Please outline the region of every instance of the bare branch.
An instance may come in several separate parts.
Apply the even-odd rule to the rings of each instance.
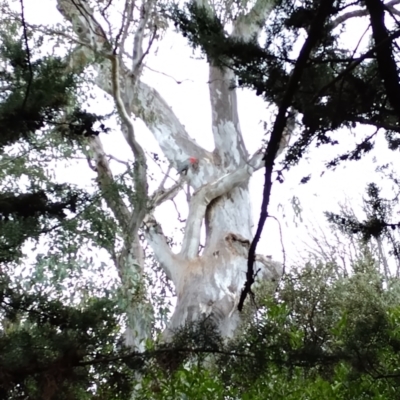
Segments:
[[[111,23],[107,14],[107,10],[108,8],[111,4],[112,0],[111,0],[107,6],[106,4],[106,7],[102,9],[99,9],[99,11],[101,15],[106,23],[108,28],[108,33],[109,37],[111,37],[113,31]]]
[[[145,216],[147,203],[147,167],[145,154],[141,146],[136,140],[134,130],[133,122],[130,117],[121,98],[119,69],[119,58],[116,56],[111,57],[112,67],[112,78],[113,94],[119,115],[126,129],[127,130],[123,130],[126,139],[132,150],[135,157],[134,170],[134,181],[137,200],[135,206],[135,214],[134,218],[137,219],[135,232],[139,228],[141,221]]]
[[[168,278],[172,280],[175,285],[177,282],[177,273],[179,270],[179,262],[180,258],[172,252],[168,244],[165,236],[160,225],[158,224],[153,215],[149,214],[144,218],[145,232],[146,239],[151,246],[152,249],[157,260],[160,264],[166,274]]]
[[[354,18],[356,18],[369,15],[368,14],[368,10],[366,9],[358,9],[360,10],[356,10],[349,12],[348,12],[340,16],[332,22],[331,26],[332,28],[333,29],[342,24],[348,20]],[[400,0],[392,0],[384,4],[385,7],[392,10],[394,5],[400,4]]]
[[[125,48],[125,42],[128,35],[130,25],[133,20],[133,15],[134,3],[130,0],[125,0],[125,5],[124,10],[122,14],[122,18],[120,30],[116,36],[114,50],[115,53],[118,47],[120,50],[120,56],[122,57],[123,52]],[[121,42],[120,40],[121,37]]]
[[[166,173],[165,173],[163,178],[159,186],[159,190],[164,189],[165,183],[169,176],[169,174],[171,170],[171,166],[169,166]]]
[[[181,84],[186,81],[193,82],[193,80],[189,79],[178,80],[172,76],[161,71],[158,71],[146,65],[144,67],[155,73],[157,73],[165,76],[169,78],[170,78],[175,81],[178,85]]]
[[[125,165],[128,169],[130,166],[129,162],[128,162],[121,160],[114,156],[110,154],[107,155],[108,158],[113,160],[119,163]]]
[[[150,206],[148,206],[152,209],[154,209],[158,206],[166,201],[171,200],[176,197],[176,196],[182,188],[182,186],[184,182],[185,181],[181,180],[168,189],[160,188],[150,197],[150,202],[149,200]]]
[[[105,13],[112,3],[113,0],[109,0],[108,4],[106,4],[104,8],[101,10],[100,10],[102,14],[106,14]]]
[[[127,228],[127,224],[131,217],[131,213],[128,209],[115,186],[115,182],[105,153],[101,141],[98,137],[89,139],[89,145],[93,155],[96,165],[95,169],[98,174],[98,181],[100,188],[103,192],[104,198],[108,206],[112,211],[115,217],[122,227]]]
[[[136,30],[133,41],[133,50],[132,55],[133,59],[132,66],[132,70],[135,75],[139,73],[141,65],[143,61],[143,42],[145,29],[147,24],[154,4],[154,0],[143,0],[140,13],[140,20],[138,28]]]

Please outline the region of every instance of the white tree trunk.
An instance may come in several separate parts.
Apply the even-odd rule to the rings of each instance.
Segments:
[[[210,100],[212,108],[212,130],[216,149],[211,153],[200,147],[190,137],[172,110],[156,90],[139,80],[140,60],[129,70],[122,62],[117,73],[121,87],[119,91],[125,110],[142,119],[153,134],[168,160],[174,165],[193,156],[199,159],[198,165],[189,169],[186,179],[195,192],[191,199],[183,242],[179,254],[174,254],[169,247],[159,224],[155,220],[152,212],[157,205],[178,193],[181,183],[170,189],[161,189],[148,198],[148,215],[141,215],[134,228],[130,225],[122,225],[120,206],[110,199],[108,203],[124,232],[126,245],[116,261],[126,295],[132,297],[130,286],[134,285],[133,293],[139,293],[139,298],[127,298],[127,303],[133,305],[128,312],[131,332],[137,332],[131,337],[130,344],[138,346],[141,340],[149,335],[152,314],[147,306],[134,308],[138,299],[146,305],[145,296],[141,293],[143,264],[135,240],[140,224],[145,217],[146,237],[162,267],[175,286],[177,294],[177,305],[165,335],[168,340],[175,328],[208,315],[217,325],[224,336],[231,337],[238,325],[240,317],[236,308],[245,280],[248,251],[252,236],[252,224],[251,205],[248,185],[251,174],[262,166],[261,153],[249,158],[242,137],[238,116],[236,92],[230,88],[234,76],[230,70],[222,71],[210,66]],[[94,53],[104,55],[103,61],[95,64],[98,86],[116,99],[115,81],[112,85],[111,41],[97,22],[88,6],[79,0],[58,0],[59,11],[72,23],[79,44],[73,57],[78,67],[94,59]],[[238,18],[232,34],[247,40],[259,32],[260,27],[272,9],[274,1],[260,0],[249,13]],[[259,256],[256,267],[259,279],[277,279],[281,273],[280,264]],[[143,30],[138,29],[135,35],[134,59],[138,60],[137,53],[142,54]],[[98,169],[100,183],[111,184],[112,174],[108,166]],[[206,229],[205,249],[199,255],[201,226],[204,222]],[[131,219],[137,205],[132,205],[132,209],[123,211]],[[142,13],[141,27],[145,24],[146,13]],[[94,149],[99,159],[102,150]],[[148,0],[145,7],[150,8],[151,4]],[[128,135],[127,142],[133,148]]]

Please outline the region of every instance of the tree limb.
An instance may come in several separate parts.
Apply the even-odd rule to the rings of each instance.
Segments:
[[[361,117],[357,117],[353,118],[353,121],[356,122],[363,124],[374,126],[378,128],[384,129],[386,130],[398,132],[400,133],[400,126],[379,121],[374,121],[370,119]]]
[[[236,89],[232,88],[235,77],[233,71],[229,69],[222,70],[210,64],[209,69],[209,89],[212,114],[212,129],[215,145],[215,151],[218,156],[219,163],[224,166],[238,167],[248,156],[244,143],[239,121]]]
[[[189,214],[186,223],[184,236],[180,255],[185,258],[193,258],[197,256],[199,248],[201,228],[207,207],[212,200],[227,193],[240,184],[247,181],[255,170],[250,164],[245,164],[245,165],[200,188],[192,196],[189,207]]]
[[[234,24],[233,32],[232,33],[232,37],[235,37],[245,41],[248,41],[259,35],[263,27],[266,20],[270,14],[273,10],[276,4],[276,0],[256,0],[255,4],[249,12],[238,17]]]
[[[154,0],[143,1],[141,8],[141,14],[139,24],[134,35],[133,43],[132,62],[132,70],[134,75],[138,75],[143,61],[143,42],[145,30],[148,21],[154,4]]]
[[[148,198],[147,171],[146,157],[142,148],[136,140],[134,130],[133,122],[130,117],[121,98],[120,86],[119,67],[119,58],[115,55],[111,57],[112,67],[112,77],[113,95],[119,115],[126,129],[125,137],[133,152],[135,159],[133,170],[136,199],[132,217],[133,221],[132,231],[136,233],[138,230],[146,213],[147,202]]]
[[[158,206],[166,201],[171,200],[178,194],[182,187],[184,182],[185,181],[181,180],[180,181],[176,183],[171,187],[167,189],[163,188],[163,187],[156,190],[150,198],[149,205],[150,209],[152,210],[156,208]]]
[[[177,274],[179,270],[179,261],[177,256],[172,252],[160,225],[158,224],[153,215],[152,212],[157,206],[168,200],[172,200],[180,191],[185,180],[182,179],[171,187],[167,189],[164,188],[165,181],[168,176],[168,171],[159,187],[150,198],[148,212],[144,219],[145,231],[146,240],[150,245],[157,260],[169,279],[175,284],[177,283]]]
[[[212,159],[211,155],[197,144],[188,135],[184,127],[180,122],[170,107],[157,91],[143,82],[139,81],[126,66],[120,63],[119,77],[123,84],[121,88],[121,94],[126,110],[130,110],[143,121],[155,137],[168,160],[173,164],[191,157]],[[80,43],[86,45],[76,50],[75,59],[76,67],[83,68],[94,59],[94,52],[106,55],[110,53],[111,45],[103,35],[93,35],[92,31],[101,30],[95,27],[88,28],[85,24],[89,23],[93,26],[94,20],[85,18],[72,6],[70,0],[58,0],[58,8],[64,17],[71,22]],[[110,80],[111,69],[110,60],[108,58],[94,65],[98,74],[96,81],[99,87],[106,92],[113,95],[113,90]],[[199,179],[194,183],[194,187],[199,187],[203,182]],[[81,0],[73,0],[77,3]]]
[[[331,25],[332,29],[333,29],[350,19],[365,16],[367,16],[369,13],[367,9],[358,9],[360,10],[356,10],[348,12],[340,16],[333,21]],[[400,0],[392,0],[384,4],[384,7],[391,8],[395,5],[400,4]]]
[[[263,228],[268,215],[268,208],[272,186],[272,174],[275,160],[284,132],[285,127],[287,123],[287,113],[297,89],[304,69],[308,61],[311,52],[318,41],[327,18],[332,9],[334,0],[323,0],[310,27],[307,38],[300,52],[288,83],[286,91],[279,106],[278,112],[267,148],[265,156],[265,177],[262,206],[257,231],[249,249],[248,266],[245,285],[242,291],[237,310],[241,311],[247,294],[251,293],[251,287],[254,282],[254,265],[257,245],[260,239]]]
[[[392,41],[388,40],[389,34],[384,21],[385,15],[385,6],[383,2],[379,0],[365,0],[366,7],[370,15],[370,20],[373,34],[373,38],[376,46],[376,55],[379,73],[384,84],[389,101],[399,117],[400,115],[400,85],[397,66],[393,54]],[[377,45],[383,43],[381,46]]]
[[[109,208],[110,208],[121,227],[127,228],[127,224],[131,217],[131,213],[120,196],[119,192],[115,186],[115,182],[105,153],[100,138],[98,137],[89,138],[89,146],[95,162],[95,166],[98,176],[98,183],[102,192],[103,192],[104,198]]]
[[[144,223],[145,225],[145,236],[152,249],[157,260],[169,279],[171,279],[174,284],[176,284],[178,275],[179,267],[179,257],[173,253],[169,245],[160,225],[158,224],[153,215],[149,214],[145,217]]]
[[[115,52],[119,47],[120,51],[120,58],[124,54],[125,48],[125,44],[127,36],[128,36],[129,28],[133,20],[134,2],[130,0],[125,0],[124,10],[122,14],[121,26],[119,31],[116,36],[115,41],[113,52]],[[111,36],[112,31],[110,27],[109,32]],[[107,19],[109,26],[110,24]]]
[[[125,83],[127,91],[134,94],[134,98],[131,99],[131,107],[134,114],[143,120],[156,139],[166,157],[172,165],[176,165],[176,162],[185,160],[192,156],[200,159],[205,158],[211,160],[213,156],[207,151],[201,147],[190,137],[172,109],[160,94],[153,88],[141,81],[137,84],[136,88],[131,88],[132,82],[128,79]]]

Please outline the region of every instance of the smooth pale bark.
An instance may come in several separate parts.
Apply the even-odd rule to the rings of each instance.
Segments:
[[[122,204],[111,197],[107,201],[122,229],[124,237],[124,248],[115,260],[127,298],[129,330],[129,344],[140,348],[141,340],[149,336],[152,315],[143,292],[143,263],[137,237],[139,226],[142,222],[147,240],[160,264],[175,286],[177,294],[177,304],[164,338],[169,339],[173,331],[186,323],[208,316],[214,320],[224,337],[229,337],[233,335],[240,321],[240,316],[236,308],[245,279],[248,251],[252,235],[252,225],[251,204],[248,186],[251,175],[263,165],[261,152],[249,157],[243,141],[238,115],[236,91],[231,89],[233,74],[229,69],[222,71],[210,66],[210,100],[212,108],[212,130],[216,149],[210,153],[196,144],[167,103],[155,89],[140,81],[140,67],[137,54],[142,50],[143,24],[139,24],[135,37],[135,48],[133,54],[134,66],[130,69],[121,63],[117,72],[120,88],[117,97],[113,79],[111,41],[97,22],[88,6],[80,0],[58,0],[59,10],[67,20],[71,22],[80,45],[76,48],[72,62],[80,67],[95,59],[94,54],[101,55],[94,64],[97,74],[96,82],[99,87],[113,96],[119,110],[118,99],[119,95],[125,110],[143,120],[158,142],[164,154],[173,166],[194,155],[199,160],[198,164],[190,169],[184,179],[195,191],[191,198],[182,246],[178,254],[174,254],[170,248],[160,226],[154,218],[153,211],[157,205],[175,196],[183,184],[183,179],[171,189],[161,188],[147,199],[147,215],[138,214],[135,203],[128,210],[121,210]],[[262,25],[273,8],[274,1],[258,1],[249,13],[238,18],[232,33],[235,37],[249,40],[259,33]],[[102,151],[97,138],[92,147],[98,170],[100,187],[106,188],[112,186],[112,174],[101,155]],[[257,255],[258,279],[278,279],[281,273],[280,264]],[[204,222],[206,227],[206,242],[203,251],[199,254],[201,226]],[[128,224],[120,219],[129,214],[130,222],[136,216],[135,223]],[[128,144],[137,158],[129,136],[125,135]],[[203,1],[211,12],[211,7]]]

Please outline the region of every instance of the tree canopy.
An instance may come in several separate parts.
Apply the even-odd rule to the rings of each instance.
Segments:
[[[163,187],[171,166],[158,190],[149,196],[146,156],[135,136],[130,107],[157,132],[157,118],[174,120],[171,116],[149,115],[154,111],[138,107],[136,98],[121,83],[123,56],[110,49],[127,39],[129,27],[116,33],[115,42],[107,42],[94,16],[88,23],[70,1],[62,13],[69,16],[77,33],[78,50],[70,51],[62,41],[69,58],[52,54],[44,44],[48,40],[60,40],[62,30],[55,33],[27,24],[22,13],[7,12],[0,20],[0,354],[0,399],[125,399],[130,396],[146,399],[322,399],[394,399],[400,383],[400,311],[398,195],[384,199],[377,184],[372,182],[365,191],[363,221],[350,210],[334,213],[327,210],[326,216],[341,244],[353,246],[354,254],[341,259],[334,244],[322,244],[335,254],[331,260],[317,254],[285,266],[284,276],[258,282],[256,246],[266,219],[273,180],[283,181],[282,172],[294,168],[312,145],[340,145],[339,132],[351,132],[365,125],[376,127],[375,134],[364,136],[359,144],[332,159],[325,167],[331,169],[373,151],[375,136],[384,134],[390,150],[398,151],[400,106],[396,40],[399,36],[397,1],[366,0],[362,2],[336,1],[263,1],[262,7],[270,6],[267,20],[258,20],[259,3],[248,13],[243,3],[234,17],[235,4],[223,3],[230,11],[220,14],[216,5],[192,1],[185,5],[157,4],[148,18],[148,2],[143,2],[134,39],[146,32],[151,48],[154,22],[173,22],[194,49],[200,49],[213,69],[232,72],[229,91],[246,86],[275,107],[275,118],[266,147],[246,163],[237,162],[232,170],[214,177],[210,191],[197,181],[196,168],[209,168],[203,159],[167,190]],[[163,336],[166,316],[172,312],[166,293],[172,293],[173,270],[161,269],[144,243],[152,240],[162,247],[175,243],[173,238],[164,238],[152,210],[181,189],[185,180],[194,187],[183,246],[189,254],[192,238],[197,256],[201,242],[189,235],[203,219],[192,219],[197,199],[219,193],[203,207],[205,224],[212,222],[214,206],[225,193],[220,187],[246,186],[241,176],[260,167],[265,167],[264,199],[258,229],[252,242],[231,232],[224,238],[237,254],[246,249],[247,275],[241,298],[234,302],[233,314],[239,304],[241,318],[234,335],[224,337],[213,312],[172,330],[173,336]],[[112,174],[98,138],[110,131],[108,124],[116,114],[135,159],[122,174]],[[86,106],[91,68],[110,72],[109,90],[115,101],[115,110],[110,116],[90,113]],[[84,158],[97,176],[92,185],[81,186],[58,180],[56,170],[70,166],[77,157]],[[347,49],[343,44],[344,22],[357,17],[369,18],[369,45]],[[81,65],[70,61],[86,55],[81,35],[90,31],[101,45]],[[144,53],[133,57],[132,85],[138,87]],[[151,333],[141,347],[129,345],[127,337],[139,337],[143,326]],[[399,182],[386,165],[380,173],[399,190]],[[277,153],[288,145],[280,170],[274,169]],[[149,309],[150,328],[139,318]],[[182,134],[183,147],[197,148]],[[224,248],[219,244],[212,257],[219,258]],[[127,0],[124,17],[135,6]],[[137,265],[144,253],[145,271]],[[185,297],[176,284],[177,298]],[[74,12],[83,18],[77,26]],[[250,17],[258,28],[244,22]],[[289,147],[288,136],[297,136]],[[111,274],[108,259],[116,270]],[[234,23],[233,33],[226,18]],[[212,162],[222,164],[216,155]]]

